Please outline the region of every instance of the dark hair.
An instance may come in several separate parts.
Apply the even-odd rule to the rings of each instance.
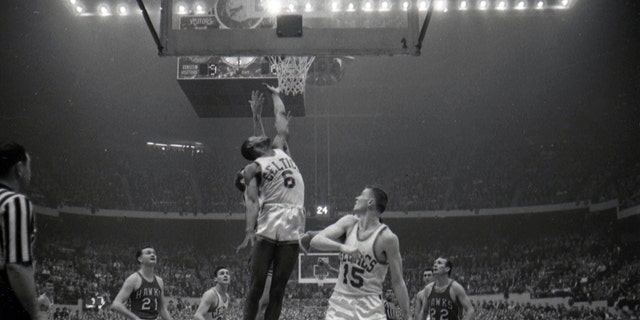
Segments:
[[[433,270],[430,268],[426,268],[423,270],[423,274],[425,272],[432,272],[433,274]]]
[[[25,148],[21,145],[14,142],[4,142],[0,144],[0,177],[3,177],[10,173],[12,167],[19,162],[27,162],[27,153]]]
[[[371,190],[375,199],[376,203],[376,209],[381,213],[382,213],[386,210],[386,206],[388,201],[388,197],[385,191],[383,191],[380,187],[369,185],[367,185],[366,188]]]
[[[140,265],[140,261],[138,260],[142,255],[143,250],[149,248],[153,249],[154,248],[150,246],[146,246],[142,248],[138,251],[137,250],[136,256],[136,260]]]
[[[218,266],[214,271],[214,277],[218,277],[218,272],[223,269],[227,269],[228,271],[228,268],[224,266]]]
[[[256,146],[262,146],[271,145],[271,141],[269,138],[265,138],[265,140],[257,145],[254,141],[252,141],[253,136],[244,141],[241,147],[241,153],[245,159],[249,160],[250,161],[255,161],[259,156],[255,149]]]
[[[236,173],[235,181],[235,185],[238,190],[242,192],[244,192],[246,188],[246,184],[242,182],[242,180],[244,177],[243,172],[244,168],[239,170]]]

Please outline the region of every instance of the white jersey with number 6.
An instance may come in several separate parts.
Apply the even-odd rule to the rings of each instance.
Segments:
[[[384,224],[380,226],[366,239],[358,239],[358,223],[356,223],[347,236],[345,242],[346,245],[357,247],[362,253],[361,259],[355,259],[350,255],[340,253],[340,266],[338,278],[334,291],[344,294],[353,295],[382,295],[383,282],[387,273],[388,265],[377,260],[374,251],[374,244],[380,233],[388,227]]]
[[[261,172],[261,179],[259,200],[261,208],[265,204],[285,204],[304,207],[304,182],[298,168],[290,156],[280,149],[273,149],[275,153],[274,156],[263,156],[254,161],[260,166]]]

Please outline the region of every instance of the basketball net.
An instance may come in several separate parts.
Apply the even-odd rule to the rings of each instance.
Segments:
[[[314,56],[269,56],[268,58],[271,64],[272,69],[275,69],[279,86],[286,95],[295,95],[304,93],[305,85],[308,71],[315,58]]]

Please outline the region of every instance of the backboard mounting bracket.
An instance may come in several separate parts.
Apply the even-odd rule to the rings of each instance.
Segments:
[[[163,52],[165,48],[162,44],[154,26],[150,18],[147,10],[145,4],[144,6],[143,0],[136,0],[137,3],[139,7],[142,12],[146,24],[156,44],[158,52],[158,55],[163,55]]]

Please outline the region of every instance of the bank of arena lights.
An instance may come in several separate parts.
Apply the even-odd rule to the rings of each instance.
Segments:
[[[407,0],[333,0],[329,1],[317,0],[245,0],[248,1],[256,1],[256,7],[271,13],[287,12],[298,13],[321,11],[337,13],[360,12],[369,12],[373,13],[393,11],[407,11],[410,6],[411,1]],[[414,0],[420,11],[427,11],[433,4],[435,12],[464,11],[478,10],[483,11],[538,10],[545,10],[568,9],[572,7],[577,0],[418,0]]]
[[[433,5],[434,13],[441,14],[457,11],[465,11],[469,12],[478,11],[540,11],[570,9],[579,0],[411,0],[304,0],[236,0],[254,4],[256,9],[267,15],[277,15],[283,13],[311,13],[324,12],[328,14],[338,14],[361,13],[382,14],[395,11],[407,11],[413,1],[420,11],[425,12]],[[141,13],[135,0],[64,0],[71,12],[77,16],[98,16],[103,17],[124,16]],[[215,1],[199,0],[172,0],[168,1],[173,7],[173,15],[212,15],[215,11]],[[156,1],[143,0],[149,12],[160,12]]]
[[[64,0],[69,10],[77,16],[81,16],[85,17],[89,16],[104,17],[111,17],[128,16],[132,14],[140,14],[141,12],[135,0]],[[147,9],[159,10],[159,6],[154,7],[149,8]]]
[[[146,144],[147,148],[151,150],[164,151],[187,152],[192,154],[203,154],[205,150],[204,146],[201,142],[189,141],[164,141],[160,142],[156,141],[148,141]]]

